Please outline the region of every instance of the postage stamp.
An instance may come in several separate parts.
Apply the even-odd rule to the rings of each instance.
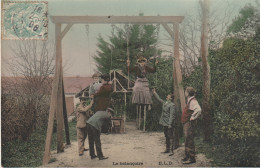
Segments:
[[[46,40],[48,36],[48,2],[42,1],[6,1],[2,3],[2,39],[21,40],[30,40],[34,39],[39,40]]]

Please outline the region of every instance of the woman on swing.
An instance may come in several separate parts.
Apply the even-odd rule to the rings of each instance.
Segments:
[[[128,70],[129,72],[133,72],[136,74],[137,78],[135,82],[135,84],[133,88],[132,99],[132,103],[138,105],[150,105],[152,104],[152,100],[151,93],[149,87],[149,83],[147,78],[146,77],[147,74],[150,73],[155,73],[156,71],[156,66],[158,63],[157,59],[153,67],[149,67],[147,64],[147,60],[145,57],[141,56],[139,56],[139,58],[137,60],[137,65],[136,65],[133,67],[130,66],[130,61],[128,58],[127,62]],[[139,126],[140,128],[140,124],[139,122]],[[138,109],[137,110],[140,108],[138,107],[137,106]]]

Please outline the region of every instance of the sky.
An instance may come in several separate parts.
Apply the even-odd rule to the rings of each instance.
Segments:
[[[138,16],[138,14],[142,12],[146,16],[186,16],[187,14],[196,15],[198,10],[198,0],[48,0],[48,16],[83,16],[87,15],[92,16],[106,16],[110,15],[119,16]],[[64,76],[90,76],[94,73],[96,66],[92,56],[96,53],[97,47],[96,48],[98,34],[100,34],[105,38],[111,35],[111,24],[89,24],[89,33],[86,32],[86,28],[84,24],[76,24],[71,28],[62,41],[62,52],[63,64],[65,67]],[[237,16],[240,8],[244,7],[246,4],[251,3],[253,4],[255,0],[211,0],[210,10],[216,10],[219,15],[223,14],[223,10],[227,8],[228,5],[234,9],[233,17]],[[7,62],[12,60],[12,51],[10,50],[10,46],[14,46],[15,40],[1,40],[1,71],[2,75],[9,75]],[[50,18],[49,17],[48,38],[48,43],[54,43],[54,33],[55,27]],[[167,32],[161,26],[160,31],[160,37],[159,41],[163,43]]]

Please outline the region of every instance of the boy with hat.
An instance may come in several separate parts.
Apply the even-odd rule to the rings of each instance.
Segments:
[[[163,105],[162,108],[162,112],[161,117],[159,123],[161,125],[164,127],[164,133],[166,140],[166,150],[163,152],[161,153],[170,153],[169,157],[170,155],[171,157],[174,153],[173,151],[175,147],[174,148],[175,142],[174,143],[175,138],[174,136],[176,129],[176,113],[175,104],[173,103],[174,99],[174,95],[172,94],[168,94],[166,98],[166,100],[162,100],[159,96],[154,88],[152,91],[156,99]]]
[[[92,77],[94,80],[94,82],[90,85],[89,90],[89,96],[93,95],[94,94],[99,90],[102,85],[102,83],[100,83],[100,74],[96,72],[96,73],[93,74]]]
[[[93,104],[93,99],[88,106],[85,106],[86,102],[86,98],[85,97],[81,97],[80,100],[80,104],[77,109],[77,126],[76,124],[77,130],[78,148],[79,156],[82,156],[84,152],[86,149],[84,147],[85,140],[87,136],[87,127],[86,122],[90,117],[91,113],[92,114],[91,110],[90,110]]]

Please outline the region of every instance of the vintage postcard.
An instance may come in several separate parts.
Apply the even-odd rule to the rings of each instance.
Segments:
[[[260,148],[259,143],[260,125],[259,121],[260,95],[259,89],[260,67],[259,43],[260,39],[260,0],[99,0],[54,0],[20,1],[4,0],[1,3],[1,166],[6,167],[211,167],[253,167],[260,166]]]

